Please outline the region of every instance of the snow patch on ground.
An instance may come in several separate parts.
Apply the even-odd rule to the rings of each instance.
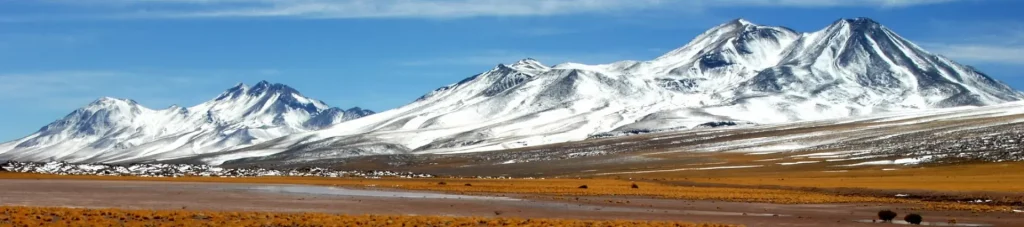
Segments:
[[[761,167],[764,165],[747,165],[743,166],[724,166],[714,167],[692,168],[687,168],[673,169],[661,170],[639,171],[624,172],[606,173],[600,173],[595,175],[607,175],[630,174],[646,173],[669,172],[683,171],[704,170],[708,170],[727,169],[748,168],[752,168]]]
[[[286,150],[284,149],[264,149],[262,150],[256,150],[248,152],[242,153],[235,153],[223,155],[215,156],[210,158],[202,159],[202,161],[211,165],[219,165],[224,163],[224,162],[236,159],[255,157],[259,157],[272,155]]]
[[[774,145],[770,145],[751,147],[733,150],[733,152],[741,152],[748,153],[754,155],[761,155],[777,153],[793,151],[809,147],[807,145],[795,144],[776,144]]]
[[[799,161],[797,162],[779,163],[776,164],[781,165],[793,165],[804,164],[817,163],[821,161]]]
[[[794,157],[818,158],[826,159],[827,158],[837,158],[846,156],[857,153],[865,152],[865,150],[851,150],[849,151],[844,151],[824,152],[806,154],[796,155],[792,156]]]
[[[872,161],[857,163],[856,164],[842,165],[843,166],[851,167],[856,166],[875,165],[890,165],[894,164],[894,161],[890,160],[881,160],[879,161]]]
[[[765,159],[755,160],[755,162],[768,162],[782,160],[786,158],[773,158],[771,159]]]
[[[877,165],[912,165],[920,163],[931,159],[931,156],[922,156],[924,157],[909,158],[905,158],[893,160],[886,160],[872,161],[857,163],[856,164],[842,165],[843,166],[854,166]]]

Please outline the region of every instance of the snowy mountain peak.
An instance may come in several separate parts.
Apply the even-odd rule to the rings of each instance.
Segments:
[[[99,105],[118,104],[122,104],[135,105],[139,104],[136,101],[129,99],[110,97],[101,97],[89,104],[92,105]]]
[[[208,113],[206,119],[211,122],[220,122],[217,124],[233,124],[230,122],[240,122],[250,127],[265,127],[270,125],[287,126],[289,131],[295,131],[299,129],[304,129],[305,122],[331,107],[320,101],[303,96],[295,89],[286,85],[278,83],[273,83],[263,80],[249,88],[241,87],[234,87],[226,91],[216,99],[188,109],[192,112],[203,112]],[[333,118],[328,123],[336,123]]]
[[[528,57],[528,58],[521,59],[516,62],[515,64],[521,64],[525,63],[530,64],[540,64],[540,63],[537,59],[531,58]]]
[[[928,52],[876,21],[864,17],[838,20],[822,30],[805,34],[787,50],[786,56],[774,67],[762,71],[752,80],[745,83],[755,92],[808,92],[831,103],[853,104],[860,106],[885,109],[894,108],[929,108],[971,105],[979,106],[1019,100],[1022,96],[1011,88],[972,69]]]
[[[300,106],[312,105],[310,112],[314,112],[327,109],[326,104],[319,101],[310,99],[301,95],[296,89],[281,83],[273,83],[263,80],[251,87],[247,87],[243,84],[236,85],[235,87],[230,88],[214,99],[214,102],[223,103],[231,103],[225,105],[240,106],[251,106],[255,105],[254,101],[260,103],[257,105],[270,105],[279,101],[289,105]],[[237,102],[246,103],[241,104]]]
[[[252,87],[248,92],[249,95],[259,95],[265,93],[290,94],[300,94],[297,90],[286,85],[279,83],[272,83],[265,81],[261,81]]]
[[[652,72],[656,74],[663,74],[693,78],[707,78],[709,74],[719,74],[724,73],[737,80],[748,75],[739,75],[737,70],[758,69],[774,66],[783,55],[787,47],[801,36],[789,28],[757,25],[742,19],[737,19],[717,26],[699,35],[684,46],[671,51],[646,64],[642,70]]]
[[[511,65],[513,66],[530,65],[542,65],[540,62],[535,59],[531,58],[526,58],[519,60]]]
[[[216,96],[215,100],[220,100],[237,98],[242,95],[246,94],[249,89],[249,87],[243,83],[239,83],[234,86],[228,89],[221,94],[217,97]]]
[[[363,116],[374,114],[375,112],[371,110],[365,109],[358,107],[353,107],[346,110],[345,111],[345,112],[354,113]]]
[[[849,24],[856,27],[861,26],[878,26],[882,25],[878,22],[870,18],[866,17],[856,17],[854,18],[843,18],[838,20],[837,23],[841,23],[840,22],[844,23]]]
[[[823,30],[827,32],[848,32],[854,34],[866,34],[878,32],[891,32],[890,30],[880,23],[872,19],[864,17],[860,17],[856,18],[845,18],[835,21]]]
[[[752,22],[747,20],[743,18],[737,18],[726,24],[733,24],[743,26],[758,26]]]
[[[743,18],[737,18],[724,23],[718,25],[704,32],[702,35],[717,34],[724,34],[734,32],[739,32],[760,29],[778,29],[792,31],[791,29],[783,27],[761,25],[748,20]]]
[[[538,61],[532,58],[526,58],[516,62],[509,66],[511,68],[522,71],[541,71],[550,69],[549,67],[544,65]]]

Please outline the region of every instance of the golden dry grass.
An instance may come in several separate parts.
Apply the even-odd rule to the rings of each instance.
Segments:
[[[823,172],[820,167],[808,165],[805,169],[785,170],[781,167],[775,168],[736,170],[698,171],[636,175],[636,177],[664,178],[668,180],[744,185],[773,185],[799,187],[832,188],[846,187],[851,188],[886,189],[926,190],[950,192],[979,191],[1002,192],[1024,192],[1024,162],[1011,162],[1007,163],[995,163],[915,167],[892,166],[854,169],[843,172]],[[897,168],[893,171],[882,171],[881,168]]]
[[[228,212],[206,211],[185,211],[181,210],[169,211],[66,208],[12,207],[0,207],[0,225],[5,226],[209,226],[264,226],[268,227],[287,226],[491,226],[666,226],[689,227],[727,227],[735,225],[713,224],[699,224],[665,221],[628,221],[622,220],[602,221],[547,219],[497,218],[430,216],[402,216],[368,215],[355,216],[313,213]]]
[[[926,202],[893,198],[887,198],[864,196],[847,196],[792,190],[713,187],[676,186],[656,183],[637,182],[639,188],[632,188],[633,181],[606,179],[456,179],[452,178],[412,179],[387,178],[381,179],[298,177],[262,177],[240,178],[189,177],[169,178],[51,175],[12,173],[1,173],[0,179],[76,179],[101,180],[158,181],[209,182],[295,184],[371,188],[383,188],[434,191],[464,194],[486,194],[499,195],[506,194],[537,195],[561,197],[572,196],[629,196],[694,200],[708,200],[742,202],[755,202],[787,204],[858,203],[916,204],[926,208],[944,210],[1003,211],[1009,211],[1011,207],[974,204],[963,204],[939,202]],[[588,189],[579,189],[580,185],[587,185]]]

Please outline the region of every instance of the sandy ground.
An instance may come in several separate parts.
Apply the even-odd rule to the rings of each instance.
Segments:
[[[885,226],[889,224],[861,223],[871,220],[879,209],[899,209],[904,207],[861,204],[792,205],[636,198],[581,197],[567,201],[528,197],[436,198],[444,194],[409,194],[405,197],[394,197],[395,191],[349,191],[359,195],[331,192],[335,195],[323,193],[334,189],[310,186],[263,185],[212,183],[96,181],[78,180],[0,180],[0,205],[149,209],[165,209],[297,212],[315,212],[357,214],[392,214],[478,216],[485,217],[504,216],[538,218],[662,220],[676,220],[699,223],[704,222],[739,224],[750,226]],[[985,226],[1024,226],[1024,214],[994,213],[972,214],[968,212],[943,212],[921,211],[926,221],[941,222],[954,218],[960,223],[989,224]],[[629,204],[614,204],[607,201],[629,201]],[[282,192],[278,186],[294,192]],[[902,215],[906,211],[896,210]]]

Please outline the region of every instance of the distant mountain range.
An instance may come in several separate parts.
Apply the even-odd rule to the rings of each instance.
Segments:
[[[77,162],[129,162],[187,157],[207,153],[243,147],[287,135],[315,130],[375,113],[356,107],[347,110],[329,106],[320,101],[303,96],[296,90],[285,85],[262,81],[251,87],[241,84],[229,89],[214,99],[189,108],[174,106],[160,110],[149,109],[132,100],[106,97],[101,98],[44,127],[37,132],[24,138],[0,145],[0,159],[35,161],[55,160]]]
[[[965,106],[981,106],[1021,100],[1024,94],[972,68],[928,52],[875,21],[867,18],[839,19],[818,32],[800,33],[784,27],[758,25],[742,19],[732,20],[700,34],[688,44],[650,61],[623,61],[599,65],[569,63],[547,66],[534,59],[524,59],[509,65],[500,64],[490,70],[433,91],[404,106],[376,114],[356,108],[341,110],[302,96],[287,86],[262,82],[254,87],[237,86],[214,100],[194,107],[150,110],[126,100],[104,98],[22,139],[0,145],[0,159],[33,160],[65,160],[83,162],[122,162],[171,159],[187,157],[215,165],[232,160],[277,162],[296,162],[366,155],[476,152],[514,148],[608,136],[705,127],[777,123],[858,116],[894,111]]]

